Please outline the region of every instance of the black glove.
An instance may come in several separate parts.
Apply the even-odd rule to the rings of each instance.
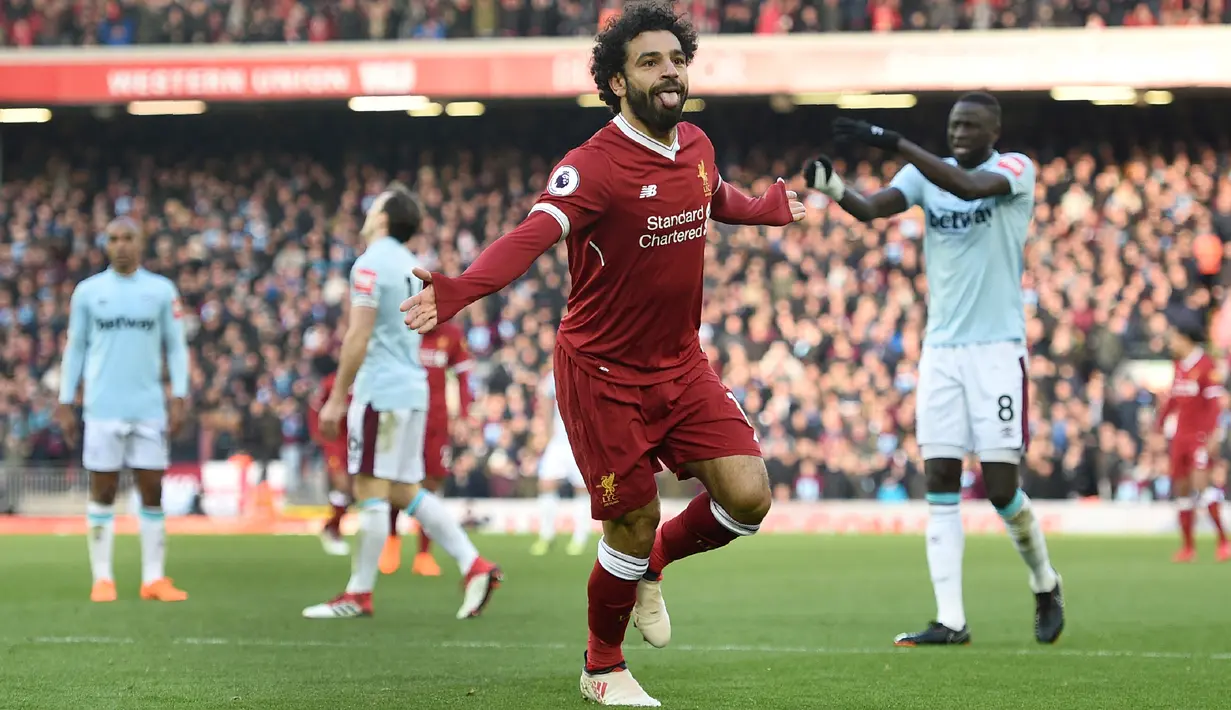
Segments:
[[[834,119],[832,126],[836,142],[859,142],[888,151],[897,151],[898,143],[902,136],[897,132],[874,125],[862,120],[856,120],[844,117]]]
[[[835,174],[832,160],[824,155],[818,155],[808,160],[803,167],[802,174],[809,188],[820,191],[835,200],[841,200],[845,191],[845,184],[841,178]]]

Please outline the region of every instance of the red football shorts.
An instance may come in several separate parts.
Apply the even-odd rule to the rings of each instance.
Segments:
[[[1191,477],[1193,471],[1203,471],[1207,469],[1209,464],[1208,450],[1205,442],[1194,439],[1176,439],[1171,442],[1170,449],[1170,479],[1175,480],[1185,480]]]
[[[327,473],[332,476],[347,476],[347,458],[345,452],[329,451],[324,451],[324,458]]]
[[[554,373],[558,404],[568,437],[591,498],[592,517],[597,520],[611,520],[649,505],[658,495],[655,477],[664,465],[681,479],[692,478],[684,470],[684,464],[733,456],[761,456],[758,438],[739,404],[706,361],[675,380],[648,386],[620,385],[595,377],[557,346],[554,357]]]
[[[425,446],[424,457],[426,478],[446,479],[450,474],[452,451],[447,422],[440,424],[428,421],[425,435]]]

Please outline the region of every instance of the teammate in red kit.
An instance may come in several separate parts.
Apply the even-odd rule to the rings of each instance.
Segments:
[[[1213,361],[1201,346],[1204,330],[1197,319],[1182,319],[1170,328],[1171,349],[1175,358],[1175,373],[1170,395],[1161,408],[1156,425],[1161,432],[1170,416],[1174,416],[1174,431],[1170,443],[1170,474],[1174,496],[1177,503],[1183,546],[1173,559],[1177,562],[1191,562],[1195,556],[1194,538],[1195,510],[1200,502],[1206,506],[1216,528],[1219,542],[1216,554],[1219,561],[1231,561],[1231,549],[1222,526],[1220,496],[1209,487],[1209,463],[1211,451],[1216,447],[1216,435],[1225,389]]]
[[[320,431],[319,420],[320,411],[332,390],[336,373],[336,363],[330,358],[318,358],[315,364],[317,371],[323,375],[319,390],[310,402],[307,414],[307,423],[311,438],[321,449],[331,486],[329,497],[332,512],[320,535],[325,552],[330,555],[345,556],[350,554],[349,546],[340,533],[340,524],[351,502],[350,479],[346,469],[347,455],[347,434],[344,420],[340,426],[340,431],[337,437],[330,439]]]
[[[601,705],[659,706],[628,673],[621,645],[630,617],[648,643],[661,648],[670,640],[670,624],[660,591],[661,572],[669,563],[755,533],[771,505],[770,488],[756,433],[736,400],[709,365],[698,338],[703,291],[703,268],[710,218],[722,223],[785,226],[804,217],[804,207],[780,180],[760,198],[750,198],[720,178],[712,144],[701,128],[680,121],[688,92],[688,68],[698,45],[695,30],[665,2],[629,4],[597,37],[590,69],[601,97],[618,115],[560,162],[526,220],[495,242],[460,277],[415,272],[429,286],[402,304],[408,325],[424,333],[453,317],[467,305],[510,284],[560,239],[567,240],[572,287],[554,355],[554,373],[561,416],[591,499],[591,514],[603,524],[604,535],[588,584],[589,639],[580,681],[582,696]],[[707,490],[658,531],[660,511],[655,477],[660,461],[681,478],[698,478]]]
[[[450,441],[447,373],[452,370],[457,378],[460,416],[465,417],[472,400],[469,384],[469,374],[473,363],[461,329],[454,324],[444,323],[422,336],[420,360],[427,373],[429,396],[424,455],[426,477],[422,485],[431,492],[439,494],[444,482],[450,474],[452,446]],[[392,575],[400,567],[401,553],[401,540],[397,531],[397,520],[401,510],[395,507],[391,511],[391,531],[380,560],[380,572]],[[441,569],[430,551],[431,539],[420,529],[419,536],[419,548],[412,564],[412,574],[433,577],[441,575]]]

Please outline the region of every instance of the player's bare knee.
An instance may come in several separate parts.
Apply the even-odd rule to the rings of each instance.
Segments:
[[[437,493],[441,487],[443,479],[433,477],[431,478],[426,478],[422,483],[422,488],[432,493]]]
[[[734,520],[745,525],[759,525],[769,512],[772,502],[772,494],[767,482],[765,486],[752,486],[737,489],[733,492],[729,492],[722,501],[714,498],[722,508],[727,511]]]
[[[160,507],[162,499],[162,487],[163,471],[147,470],[134,470],[134,475],[143,506],[148,507]]]
[[[988,460],[984,458],[982,462],[983,480],[988,500],[995,508],[1005,508],[1010,504],[1016,495],[1020,485],[1019,472],[1019,463],[1013,462]],[[987,453],[980,456],[987,457]],[[1009,458],[1007,455],[1000,458]]]
[[[935,493],[960,493],[961,485],[962,461],[957,458],[941,458],[925,458],[924,466],[928,492]]]
[[[353,497],[358,501],[373,499],[389,500],[390,492],[389,482],[367,474],[360,474],[353,477]]]
[[[653,546],[661,515],[659,499],[656,497],[649,505],[627,513],[617,518],[603,522],[604,540],[612,549],[637,558],[648,558]]]
[[[90,498],[92,502],[108,505],[113,505],[117,496],[119,473],[90,473]]]
[[[755,456],[734,456],[725,458],[688,464],[688,469],[706,488],[714,502],[719,506],[736,522],[743,525],[756,526],[767,516],[772,503],[772,496],[766,467],[762,458]]]
[[[153,508],[161,507],[162,501],[162,489],[161,482],[158,483],[139,486],[142,506]]]
[[[423,488],[418,484],[396,483],[388,484],[388,490],[387,499],[392,506],[402,510],[409,510]]]

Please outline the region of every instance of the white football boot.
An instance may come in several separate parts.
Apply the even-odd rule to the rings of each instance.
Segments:
[[[605,706],[642,707],[661,707],[661,703],[646,693],[628,670],[625,662],[610,669],[592,674],[586,671],[584,662],[580,681],[580,691],[583,699]]]
[[[462,583],[463,591],[463,602],[456,615],[457,620],[462,620],[479,617],[489,602],[494,591],[500,587],[503,580],[503,574],[500,567],[491,563],[480,557],[474,563]]]
[[[646,642],[657,648],[663,648],[670,642],[672,630],[670,620],[661,591],[661,581],[651,581],[643,579],[638,582],[636,602],[631,615],[631,620]]]
[[[322,530],[320,534],[320,538],[325,554],[331,556],[348,556],[350,553],[350,547],[347,541],[339,535],[334,534],[328,530]]]

